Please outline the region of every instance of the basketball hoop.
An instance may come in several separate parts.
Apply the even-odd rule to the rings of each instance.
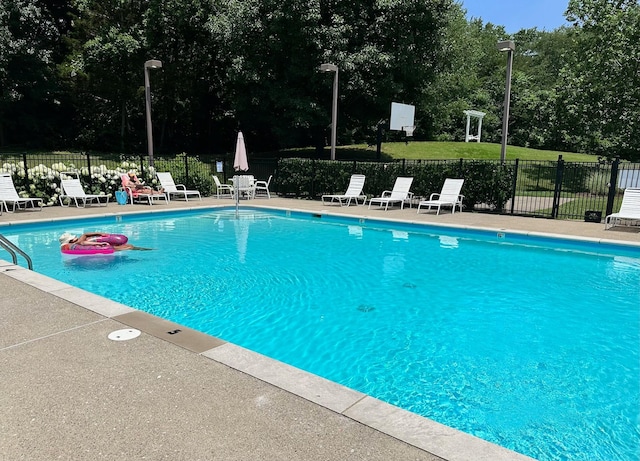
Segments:
[[[402,129],[405,133],[407,137],[412,137],[414,132],[415,126],[403,126]]]

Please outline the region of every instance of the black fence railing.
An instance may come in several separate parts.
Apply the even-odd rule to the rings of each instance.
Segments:
[[[626,163],[617,159],[612,162],[565,162],[560,155],[557,161],[526,161],[518,160],[505,162],[480,160],[414,160],[402,159],[389,162],[363,161],[335,161],[300,159],[286,159],[280,164],[276,184],[279,193],[314,199],[325,193],[334,193],[346,187],[350,174],[365,174],[366,180],[364,192],[370,196],[391,188],[396,176],[410,176],[414,178],[411,190],[416,196],[427,197],[433,192],[439,191],[446,177],[465,178],[462,192],[465,196],[465,209],[525,216],[566,219],[584,219],[598,222],[603,217],[618,210],[624,188],[640,188],[640,163]]]
[[[471,203],[472,210],[517,215],[561,219],[583,219],[595,221],[619,209],[624,188],[640,188],[640,163],[621,162],[617,159],[612,162],[565,162],[560,155],[557,161],[514,160],[502,164],[498,161],[459,160],[413,160],[401,159],[390,162],[366,161],[335,161],[299,159],[301,182],[292,186],[292,171],[279,168],[279,159],[249,159],[249,170],[244,173],[266,181],[272,174],[271,192],[316,198],[325,193],[334,193],[345,186],[351,173],[367,174],[365,193],[375,195],[390,187],[398,175],[414,176],[412,191],[419,196],[427,196],[432,192],[439,191],[444,177],[461,177],[466,179],[465,186],[485,181],[489,170],[502,171],[501,180],[484,188],[505,189],[496,192],[497,198],[486,201],[479,200]],[[151,175],[147,155],[114,155],[80,153],[48,154],[4,153],[0,155],[0,170],[14,173],[14,182],[25,191],[33,190],[33,171],[45,178],[63,170],[82,171],[82,179],[89,189],[112,192],[120,186],[115,173],[132,169]],[[206,195],[216,193],[212,175],[217,175],[224,183],[236,173],[233,168],[233,155],[219,156],[193,156],[183,154],[174,156],[155,156],[154,171],[171,171],[177,184],[182,182],[189,188],[196,188]],[[493,196],[485,191],[480,196],[484,197]],[[111,185],[105,188],[104,181],[110,181]]]
[[[84,186],[93,191],[111,193],[120,186],[119,174],[134,170],[147,181],[153,179],[153,171],[150,167],[147,155],[94,154],[84,153],[1,153],[0,158],[0,170],[13,173],[15,185],[28,192],[34,181],[34,176],[53,179],[58,177],[61,171],[79,171]],[[225,182],[236,173],[233,168],[233,154],[221,157],[211,156],[193,156],[182,154],[173,156],[154,156],[154,170],[171,172],[176,183],[183,183],[189,188],[197,188],[203,195],[210,195],[215,192],[215,188],[212,175],[216,175]],[[249,170],[242,173],[254,175],[258,179],[266,179],[275,173],[278,159],[256,159],[251,161]],[[113,184],[104,186],[105,180]]]
[[[511,197],[505,208],[504,212],[512,214],[565,219],[584,219],[599,222],[601,217],[608,215],[619,208],[623,189],[628,188],[640,188],[640,164],[621,162],[617,159],[611,163],[601,162],[565,162],[560,155],[558,161],[552,162],[528,161],[515,161],[516,178]]]

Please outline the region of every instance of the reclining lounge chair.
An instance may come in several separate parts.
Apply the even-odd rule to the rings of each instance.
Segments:
[[[7,212],[11,211],[14,212],[17,210],[25,210],[29,208],[35,210],[37,206],[40,212],[43,206],[43,201],[39,198],[28,198],[20,197],[14,185],[11,174],[7,173],[0,173],[0,210],[3,206]],[[9,210],[9,204],[11,204],[11,210]]]
[[[464,182],[464,179],[454,179],[446,178],[440,193],[432,193],[429,200],[420,201],[418,204],[418,208],[417,213],[420,213],[421,207],[425,207],[429,210],[433,207],[437,207],[437,215],[438,215],[442,206],[452,206],[452,215],[455,211],[457,205],[462,212],[462,203],[464,196],[460,195],[460,192]]]
[[[605,217],[605,230],[620,224],[623,221],[640,222],[640,189],[636,189],[626,188],[624,193],[620,209],[617,213],[613,213]]]
[[[171,196],[183,197],[187,202],[189,196],[197,196],[199,200],[202,200],[200,192],[197,190],[187,190],[183,184],[175,184],[175,183],[170,172],[158,172],[157,176],[165,193],[170,200]]]
[[[413,194],[409,190],[413,181],[413,177],[397,177],[392,191],[383,191],[381,197],[371,198],[369,202],[369,210],[372,204],[377,203],[381,208],[384,204],[385,212],[390,204],[399,203],[402,210],[403,209],[405,201],[411,198]]]
[[[70,206],[72,200],[77,208],[84,208],[88,204],[95,204],[101,206],[107,206],[109,198],[107,195],[86,194],[76,173],[72,172],[63,172],[61,178],[67,177],[65,179],[61,179],[61,184],[63,192],[59,197],[60,205],[63,206]],[[72,175],[76,175],[75,179]]]
[[[345,193],[344,194],[324,195],[322,197],[322,203],[325,204],[325,199],[329,199],[329,204],[337,200],[341,206],[350,206],[352,200],[354,200],[357,206],[359,205],[358,200],[362,198],[364,206],[367,197],[362,192],[365,180],[365,175],[355,174],[351,176],[349,184]]]

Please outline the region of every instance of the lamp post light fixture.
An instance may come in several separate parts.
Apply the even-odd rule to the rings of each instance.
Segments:
[[[337,112],[338,90],[338,66],[330,63],[325,63],[320,65],[319,69],[323,72],[334,72],[333,92],[332,109],[331,149],[331,160],[335,160],[336,135],[337,129]]]
[[[149,73],[149,69],[157,69],[162,67],[162,62],[158,60],[147,60],[144,64],[145,90],[146,110],[146,121],[147,133],[148,149],[149,163],[150,167],[154,167],[153,148],[152,124],[151,115],[151,95]]]
[[[501,52],[507,52],[507,61],[506,76],[505,93],[502,130],[501,153],[501,163],[504,163],[506,159],[506,148],[508,132],[508,126],[510,102],[511,83],[511,79],[513,59],[513,53],[515,50],[515,44],[513,40],[508,40],[506,41],[501,41],[497,43],[497,49]]]

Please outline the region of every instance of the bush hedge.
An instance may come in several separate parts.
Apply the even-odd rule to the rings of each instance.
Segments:
[[[477,204],[484,204],[501,211],[511,194],[516,169],[511,165],[503,165],[496,162],[467,160],[417,161],[401,161],[384,163],[372,162],[342,162],[297,158],[279,159],[277,168],[278,172],[274,182],[274,187],[280,194],[315,199],[319,198],[324,194],[333,194],[346,190],[351,174],[364,174],[366,178],[363,192],[370,197],[379,196],[383,190],[391,190],[397,176],[409,176],[414,178],[411,190],[416,196],[427,197],[434,192],[439,192],[446,178],[464,178],[465,182],[462,191],[465,209],[472,210]]]

